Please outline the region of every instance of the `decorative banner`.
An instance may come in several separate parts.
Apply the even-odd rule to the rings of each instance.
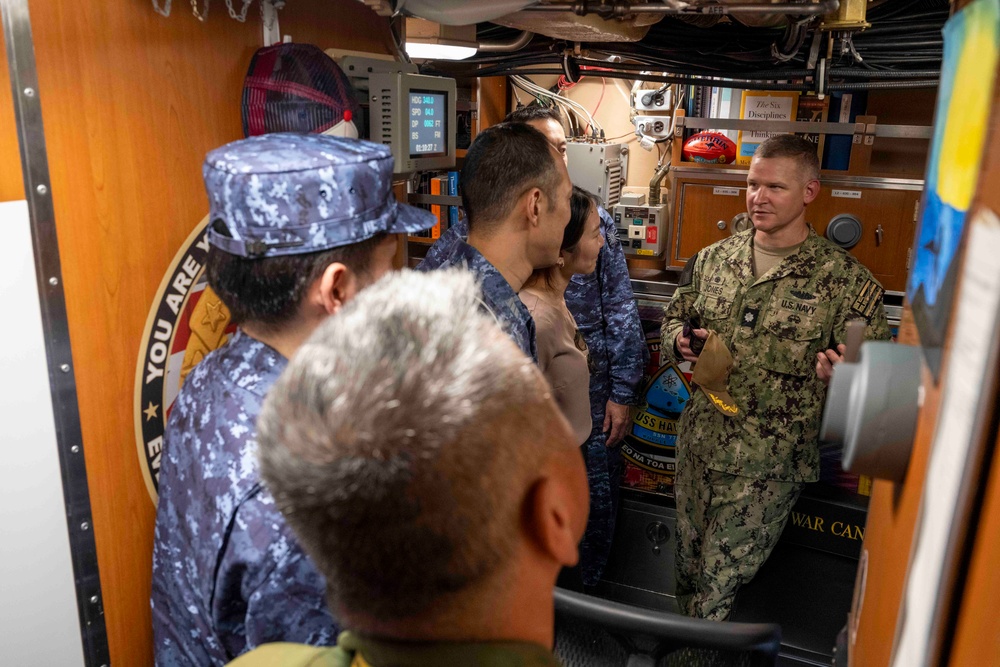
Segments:
[[[155,504],[157,499],[158,479],[165,427],[173,403],[187,375],[208,353],[224,344],[235,330],[228,309],[207,285],[203,270],[209,247],[206,231],[208,219],[207,215],[188,237],[170,265],[159,287],[148,316],[139,351],[136,373],[134,400],[136,443],[140,465],[150,495]]]
[[[642,405],[633,418],[632,426],[621,446],[625,469],[622,486],[629,489],[672,496],[675,465],[675,443],[679,416],[691,393],[689,380],[678,366],[671,364],[660,367],[660,332],[663,303],[638,297],[637,301],[641,321],[650,353],[650,360],[647,370],[648,379],[642,393]]]

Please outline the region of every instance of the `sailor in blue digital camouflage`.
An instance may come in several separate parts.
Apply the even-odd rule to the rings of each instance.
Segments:
[[[438,255],[439,264],[425,261],[417,269],[428,270],[454,266],[464,266],[479,277],[483,303],[498,319],[506,331],[525,354],[537,361],[537,351],[535,325],[530,313],[506,279],[475,247],[460,239],[452,248],[449,254]]]
[[[463,207],[469,220],[469,239],[459,239],[424,259],[417,268],[422,272],[459,265],[475,273],[480,280],[484,303],[526,355],[537,361],[535,326],[530,313],[516,295],[533,270],[554,265],[558,258],[563,232],[569,220],[572,186],[564,163],[542,133],[526,125],[503,123],[481,132],[468,150],[461,174]]]
[[[581,546],[581,567],[584,583],[592,586],[599,580],[610,552],[614,531],[622,470],[621,451],[617,449],[629,426],[628,407],[639,403],[642,380],[649,355],[642,330],[625,259],[611,214],[600,207],[601,231],[605,238],[594,274],[575,275],[565,293],[566,304],[587,344],[591,361],[590,397],[594,428],[585,448],[591,491],[591,507],[586,536]],[[566,135],[557,113],[547,108],[532,106],[511,113],[504,121],[526,123],[540,130],[566,160]],[[438,265],[468,234],[467,222],[464,218],[445,232],[429,251],[421,267]]]
[[[681,415],[678,427],[675,491],[677,506],[677,595],[682,611],[690,615],[721,620],[728,616],[738,587],[751,579],[769,555],[804,484],[819,479],[818,435],[829,376],[842,357],[848,321],[864,322],[868,339],[886,339],[890,336],[882,301],[883,289],[864,266],[844,250],[816,234],[805,220],[806,207],[820,192],[815,146],[795,135],[777,135],[758,147],[748,173],[747,208],[755,227],[699,251],[686,265],[671,303],[665,308],[661,354],[664,361],[693,361],[697,377],[699,356],[691,348],[692,337],[704,340],[711,330],[731,353],[732,364],[725,396],[714,390],[696,391]]]
[[[155,663],[160,666],[221,665],[259,644],[278,640],[327,645],[335,641],[338,628],[325,603],[325,581],[299,546],[258,476],[256,422],[263,400],[301,340],[359,290],[390,269],[397,245],[396,234],[428,229],[435,220],[428,212],[397,204],[391,192],[393,165],[388,149],[376,144],[316,135],[271,134],[235,142],[208,153],[203,169],[210,204],[208,281],[240,327],[226,345],[206,356],[188,376],[174,403],[166,429],[154,541],[152,599]]]

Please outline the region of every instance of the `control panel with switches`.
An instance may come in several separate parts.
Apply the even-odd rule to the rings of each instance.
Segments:
[[[649,206],[641,205],[620,204],[613,207],[613,215],[625,256],[650,258],[662,256],[666,248],[667,241],[669,237],[667,209],[666,205]]]

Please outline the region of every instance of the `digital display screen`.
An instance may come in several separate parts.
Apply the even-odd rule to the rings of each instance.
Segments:
[[[447,155],[446,123],[447,103],[447,93],[436,91],[409,90],[409,152],[411,158],[437,156]]]

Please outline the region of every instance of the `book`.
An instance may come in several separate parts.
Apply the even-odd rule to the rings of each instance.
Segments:
[[[830,105],[830,99],[827,95],[822,99],[815,95],[809,94],[804,94],[799,97],[796,120],[804,122],[826,122]],[[802,133],[798,135],[817,145],[817,154],[821,164],[823,159],[826,135],[819,133]]]
[[[741,91],[730,88],[719,88],[718,103],[714,117],[721,119],[734,119],[739,117],[739,104],[733,104],[734,99],[739,100]],[[715,132],[725,135],[735,143],[737,136],[737,130],[720,130],[716,129]]]
[[[781,121],[792,121],[796,119],[799,92],[757,91],[745,90],[742,94],[740,110],[740,118],[746,120]],[[781,133],[755,130],[740,130],[737,134],[737,152],[736,163],[740,165],[749,165],[757,146],[769,137]]]
[[[721,89],[716,86],[711,87],[710,100],[710,105],[708,117],[712,118],[716,118],[720,117]]]
[[[459,192],[458,188],[459,182],[459,171],[449,171],[447,177],[448,189],[447,191],[449,196],[458,196]],[[448,225],[449,227],[458,223],[459,217],[459,206],[448,206]]]
[[[448,207],[437,204],[432,204],[430,208],[432,215],[436,216],[437,222],[430,228],[430,238],[435,240],[441,237],[442,223],[447,224],[447,213],[443,210]],[[447,176],[442,177],[438,176],[430,179],[430,195],[441,195],[447,191]]]
[[[863,90],[853,92],[835,92],[830,95],[831,99],[828,117],[839,123],[852,123],[856,121],[857,116],[863,114],[866,106],[866,94]],[[842,170],[848,170],[853,137],[849,135],[832,135],[827,137],[825,154],[821,163],[823,169]]]
[[[416,178],[412,191],[416,194],[430,194],[431,183],[430,185],[431,175],[429,172],[421,172]],[[431,238],[432,230],[428,229],[409,234],[409,238],[420,238],[427,239]],[[428,211],[432,211],[431,205],[423,203],[418,203],[413,205]]]

